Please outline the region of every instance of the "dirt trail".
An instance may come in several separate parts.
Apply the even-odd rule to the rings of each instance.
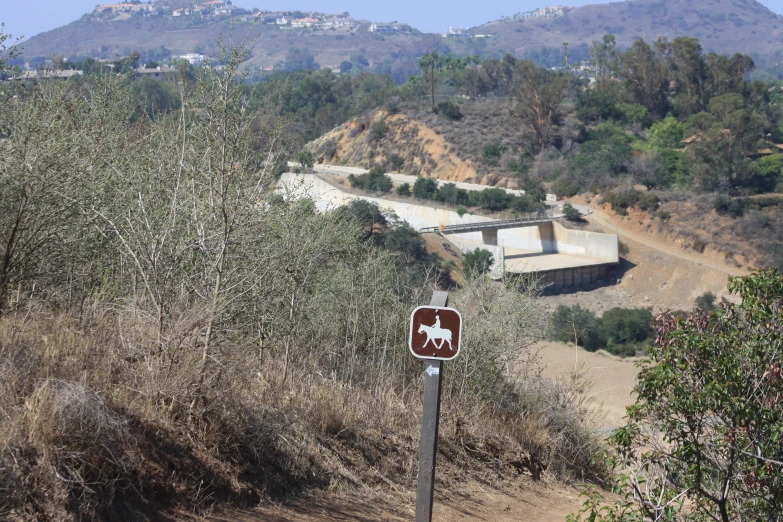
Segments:
[[[577,511],[581,504],[578,491],[553,484],[533,483],[526,479],[519,479],[518,483],[508,483],[496,485],[474,482],[453,485],[439,484],[433,510],[433,521],[438,522],[466,521],[509,522],[563,522],[568,514]],[[220,522],[323,522],[348,521],[371,522],[383,521],[394,522],[410,522],[414,517],[415,495],[411,492],[400,492],[395,494],[321,498],[312,498],[302,502],[302,506],[263,506],[250,510],[219,514],[206,518],[176,517],[180,520]]]
[[[734,276],[746,275],[748,272],[740,268],[732,267],[720,262],[710,260],[701,255],[684,252],[681,248],[655,238],[648,234],[631,230],[614,220],[600,209],[595,207],[591,207],[593,212],[586,219],[590,222],[596,224],[609,231],[612,231],[622,238],[629,239],[676,257]]]

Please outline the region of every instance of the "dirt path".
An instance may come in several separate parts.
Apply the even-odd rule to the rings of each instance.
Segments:
[[[518,482],[494,485],[476,482],[464,483],[451,487],[447,484],[439,484],[433,510],[433,521],[438,522],[466,521],[509,522],[563,522],[568,514],[576,511],[581,504],[578,491],[554,484],[534,483],[520,478]],[[214,515],[206,518],[199,518],[183,515],[175,517],[181,521],[240,522],[326,522],[347,521],[370,522],[384,521],[393,522],[410,522],[414,517],[415,495],[410,492],[400,492],[395,494],[358,496],[353,494],[349,496],[334,495],[327,498],[316,497],[308,499],[297,506],[261,506],[255,509]]]
[[[593,212],[586,218],[589,222],[596,224],[607,230],[615,232],[619,236],[623,238],[632,240],[665,253],[729,275],[736,276],[746,275],[748,272],[740,268],[731,267],[723,263],[712,261],[702,256],[685,252],[680,248],[650,236],[650,235],[628,229],[615,221],[599,209],[591,206]]]
[[[633,390],[638,372],[635,362],[611,357],[558,343],[545,341],[537,344],[545,378],[563,378],[569,375],[575,368],[590,384],[588,393],[596,410],[595,422],[597,427],[617,427],[623,424],[627,406],[633,405],[634,399]]]

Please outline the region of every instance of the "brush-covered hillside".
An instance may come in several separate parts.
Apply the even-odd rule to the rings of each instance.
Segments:
[[[652,41],[660,37],[672,40],[679,36],[698,37],[705,49],[723,54],[744,53],[765,64],[778,63],[783,57],[783,17],[774,13],[755,0],[631,0],[631,1],[589,5],[573,9],[562,16],[517,18],[492,22],[470,30],[474,34],[491,34],[493,38],[487,39],[487,50],[509,52],[518,56],[536,57],[551,66],[562,63],[562,51],[563,42],[569,42],[572,64],[588,57],[588,49],[583,46],[601,38],[604,33],[614,34],[619,45],[628,47],[638,38]]]
[[[519,120],[514,113],[514,103],[507,99],[483,99],[450,105],[459,112],[459,118],[449,117],[441,111],[435,114],[427,103],[411,103],[389,109],[369,111],[328,132],[307,146],[318,160],[329,163],[359,166],[370,168],[376,165],[398,172],[455,181],[480,183],[516,188],[515,173],[508,168],[510,163],[514,163],[526,146]]]

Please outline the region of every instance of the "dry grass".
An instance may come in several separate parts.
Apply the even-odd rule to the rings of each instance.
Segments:
[[[9,314],[0,321],[0,466],[0,516],[21,520],[72,520],[123,519],[166,505],[201,510],[215,504],[253,505],[263,498],[282,498],[311,488],[412,487],[415,480],[421,387],[418,379],[390,385],[377,392],[327,376],[309,360],[284,381],[282,364],[273,358],[255,366],[241,348],[235,357],[221,360],[231,377],[191,407],[189,389],[198,369],[186,352],[178,354],[178,365],[166,364],[133,348],[135,340],[146,337],[144,315],[90,314],[80,322],[67,314],[40,312]],[[458,480],[524,473],[571,476],[559,454],[576,439],[568,432],[582,425],[577,418],[555,420],[552,411],[578,413],[568,402],[580,391],[548,381],[534,379],[499,392],[497,404],[445,400],[442,418],[443,473]],[[239,370],[244,366],[254,369],[252,374]]]

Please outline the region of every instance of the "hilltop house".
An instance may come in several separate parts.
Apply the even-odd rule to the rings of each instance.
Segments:
[[[368,28],[368,32],[387,33],[395,32],[400,30],[400,27],[396,25],[386,24],[371,23],[370,27]]]
[[[521,15],[522,18],[549,17],[555,17],[562,16],[574,9],[573,7],[563,6],[552,6],[541,9],[541,8],[528,12]]]
[[[195,53],[190,53],[180,56],[180,58],[187,60],[190,64],[195,65],[202,65],[205,59],[204,55]]]
[[[292,27],[311,27],[317,24],[319,24],[319,20],[311,17],[304,17],[306,18],[294,19],[291,24]]]
[[[323,21],[320,25],[324,28],[335,28],[352,27],[352,21],[348,18],[335,16],[327,19]]]
[[[232,7],[221,0],[211,0],[206,2],[201,5],[202,8],[212,8],[215,15],[228,14],[232,14]]]
[[[276,19],[275,23],[278,25],[287,25],[291,22],[284,16],[283,17],[277,18]]]
[[[461,27],[455,28],[450,27],[447,31],[444,32],[442,36],[443,38],[456,37],[464,37],[469,36],[468,32],[465,28]]]
[[[194,11],[190,8],[181,8],[173,11],[172,14],[175,17],[184,16],[188,16]]]

